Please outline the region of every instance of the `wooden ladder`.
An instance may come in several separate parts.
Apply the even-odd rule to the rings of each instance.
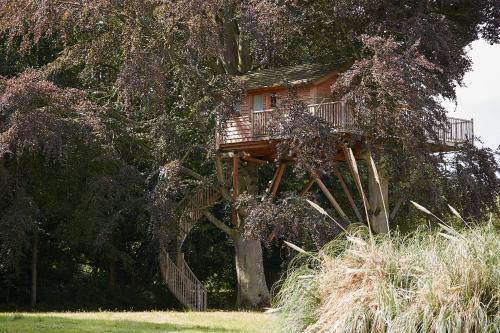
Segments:
[[[201,184],[192,195],[187,196],[179,202],[182,211],[177,234],[175,248],[169,250],[176,259],[175,263],[165,248],[162,249],[160,255],[160,267],[163,278],[169,289],[176,298],[186,307],[194,311],[206,311],[207,307],[207,290],[194,274],[187,264],[181,251],[182,245],[190,232],[203,215],[203,212],[219,201],[221,197],[220,191],[213,185]],[[230,175],[224,177],[230,179]]]

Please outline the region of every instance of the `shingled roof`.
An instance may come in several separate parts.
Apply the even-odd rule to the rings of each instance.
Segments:
[[[248,73],[247,75],[240,77],[246,90],[251,90],[263,88],[268,88],[288,86],[298,86],[316,81],[324,77],[339,67],[338,65],[328,64],[303,64],[301,65],[293,66],[269,69],[262,70]]]

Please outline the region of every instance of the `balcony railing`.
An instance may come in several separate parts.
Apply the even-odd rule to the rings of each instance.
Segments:
[[[314,115],[333,125],[339,132],[352,133],[356,132],[356,126],[351,105],[343,101],[335,101],[333,102],[328,102],[309,104],[307,109]],[[252,111],[249,118],[237,117],[232,120],[239,119],[245,135],[242,135],[237,138],[229,141],[223,140],[223,143],[254,141],[261,140],[270,136],[270,124],[277,115],[274,109],[270,109],[259,111]],[[473,128],[473,120],[468,120],[449,117],[444,127],[436,130],[440,142],[449,145],[467,142],[472,142],[474,137]],[[237,132],[237,129],[232,129],[232,133]]]
[[[458,118],[448,117],[447,122],[443,128],[435,129],[438,135],[439,141],[448,144],[452,144],[468,142],[473,143],[474,139],[473,119],[469,120],[463,119]]]
[[[337,129],[346,131],[350,131],[354,130],[354,120],[352,116],[352,111],[350,107],[346,102],[340,101],[332,102],[310,104],[307,106],[310,113],[333,125]],[[256,111],[251,112],[252,135],[255,137],[269,136],[269,125],[276,115],[273,108],[265,110],[254,112]]]

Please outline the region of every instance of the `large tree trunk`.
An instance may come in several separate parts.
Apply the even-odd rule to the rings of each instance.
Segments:
[[[235,259],[238,285],[237,290],[237,303],[238,307],[247,308],[252,308],[261,307],[269,304],[270,295],[266,283],[263,264],[263,255],[260,241],[243,239],[240,237],[235,238]]]
[[[235,260],[237,275],[237,307],[251,308],[260,307],[269,303],[270,294],[266,282],[263,263],[263,254],[260,240],[244,239],[239,235],[234,236],[235,248]],[[252,194],[258,194],[258,175],[256,166],[251,164],[240,165],[239,181],[240,193],[245,192]],[[241,222],[239,230],[244,230],[245,220],[248,213],[244,208],[237,211]]]
[[[31,308],[35,308],[37,301],[37,274],[38,252],[38,235],[35,233],[33,240],[32,249],[32,262],[31,273],[32,271],[31,280],[31,303],[30,301]]]

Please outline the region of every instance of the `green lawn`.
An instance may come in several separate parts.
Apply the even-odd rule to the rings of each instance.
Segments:
[[[0,333],[115,333],[146,333],[171,332],[194,333],[208,332],[263,333],[278,332],[277,320],[275,316],[258,313],[246,312],[208,312],[204,313],[186,312],[100,312],[94,313],[83,312],[79,313],[0,313]]]

